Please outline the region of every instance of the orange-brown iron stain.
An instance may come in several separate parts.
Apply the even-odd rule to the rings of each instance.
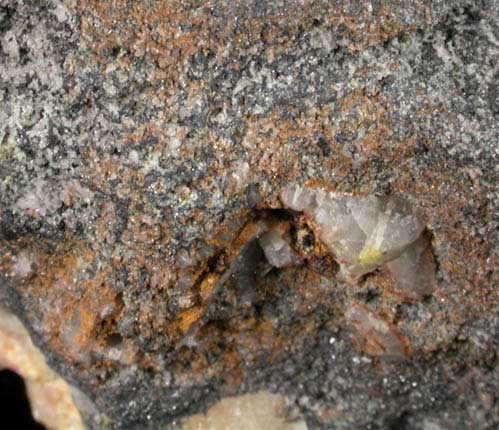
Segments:
[[[91,269],[96,257],[84,244],[76,242],[70,242],[59,246],[55,250],[49,251],[40,250],[36,255],[37,269],[34,276],[28,281],[18,286],[26,300],[44,301],[48,303],[47,310],[41,317],[41,324],[40,331],[50,333],[47,341],[53,346],[54,351],[74,363],[80,362],[86,354],[98,350],[103,347],[103,336],[108,334],[98,330],[99,324],[105,319],[118,312],[120,306],[115,292],[106,282],[107,271],[98,271],[93,275],[86,274],[86,268]],[[68,345],[68,336],[71,337],[72,344]],[[104,311],[105,315],[100,314]]]
[[[319,150],[315,142],[315,134],[323,135],[330,144],[335,144],[330,132],[329,119],[330,111],[328,107],[319,109],[312,109],[304,113],[296,112],[285,118],[278,111],[272,111],[264,116],[248,117],[246,133],[243,138],[242,145],[254,155],[249,161],[251,171],[256,172],[267,177],[273,182],[286,183],[300,176],[300,172],[305,168],[301,155],[304,146],[310,147],[305,151],[320,157]],[[337,160],[342,156],[336,153],[334,157],[326,159],[324,163],[333,169],[339,164]],[[295,149],[300,146],[300,150]]]
[[[348,36],[351,41],[348,45],[348,48],[351,53],[359,52],[367,48],[378,44],[402,34],[411,33],[417,31],[417,26],[404,24],[395,20],[389,7],[385,5],[381,7],[376,16],[372,17],[366,4],[360,14],[357,11],[353,14],[343,9],[336,15],[332,15],[328,18],[333,25],[344,24],[348,30]]]
[[[353,11],[341,2],[329,5],[316,1],[310,1],[305,9],[298,3],[289,4],[285,14],[271,10],[260,16],[251,14],[247,17],[237,12],[237,7],[213,2],[206,2],[201,6],[197,3],[176,1],[158,0],[135,2],[117,0],[110,4],[101,0],[78,0],[76,8],[82,15],[82,32],[89,45],[98,53],[117,46],[129,48],[138,56],[147,55],[156,60],[159,68],[168,70],[171,76],[181,67],[185,60],[199,52],[213,49],[219,62],[225,57],[225,49],[220,49],[230,42],[232,50],[241,50],[261,41],[269,46],[267,55],[271,60],[295,43],[293,36],[299,29],[306,30],[316,25],[318,18],[323,21],[326,28],[345,26],[349,52],[357,52],[401,34],[414,31],[416,27],[397,20],[387,5],[373,11],[369,3],[359,3]],[[433,19],[428,10],[421,10],[427,21]],[[211,14],[212,9],[217,9],[218,14]]]

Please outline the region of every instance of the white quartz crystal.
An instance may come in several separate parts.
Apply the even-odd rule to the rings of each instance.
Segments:
[[[209,409],[205,415],[195,415],[185,420],[183,424],[183,430],[306,430],[307,426],[304,420],[288,420],[285,416],[285,398],[265,391],[260,391],[258,393],[226,398],[221,400]]]
[[[388,262],[386,266],[394,278],[395,284],[395,292],[407,299],[412,300],[419,300],[433,292],[436,284],[436,267],[433,255],[431,251],[429,237],[422,235],[412,244],[397,258]]]
[[[341,265],[343,272],[351,278],[357,278],[400,256],[420,235],[424,228],[424,224],[406,199],[397,195],[383,198],[372,196],[358,197],[336,193],[319,188],[306,188],[293,185],[285,188],[280,195],[285,206],[293,210],[302,211],[313,220],[320,238],[328,247]]]
[[[269,263],[273,266],[279,268],[300,264],[300,257],[295,253],[290,245],[281,232],[277,229],[271,229],[265,233],[259,238],[260,244]]]

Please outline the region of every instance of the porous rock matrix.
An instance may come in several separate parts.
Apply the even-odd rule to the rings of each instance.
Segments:
[[[0,361],[22,374],[30,387],[35,387],[28,368],[44,374],[38,381],[58,381],[55,372],[73,387],[56,382],[62,394],[72,393],[87,428],[132,429],[182,428],[208,422],[233,422],[234,416],[222,416],[234,401],[246,412],[276,395],[286,397],[286,412],[297,419],[294,425],[311,429],[496,429],[498,422],[498,160],[499,5],[497,1],[252,1],[213,2],[104,0],[45,1],[0,0],[0,293],[5,342],[10,348]],[[37,420],[48,420],[46,403],[31,399]],[[42,423],[50,428],[67,419],[81,426],[77,413]],[[12,351],[28,350],[23,366],[13,365]],[[19,325],[21,320],[44,357],[42,361]],[[47,385],[28,389],[32,397]],[[216,417],[198,415],[218,410]]]

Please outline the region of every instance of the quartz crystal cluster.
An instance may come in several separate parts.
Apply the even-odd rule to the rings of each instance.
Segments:
[[[369,196],[359,197],[336,193],[320,188],[303,187],[292,185],[282,189],[281,198],[285,206],[290,209],[303,212],[312,222],[319,237],[338,261],[344,274],[352,281],[379,268],[387,269],[394,279],[396,292],[407,300],[417,300],[433,291],[435,280],[435,265],[428,236],[424,232],[424,224],[421,217],[408,200],[399,195],[384,197]]]

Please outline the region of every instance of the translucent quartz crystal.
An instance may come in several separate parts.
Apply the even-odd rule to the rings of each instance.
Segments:
[[[412,244],[397,258],[388,262],[386,266],[392,275],[395,281],[395,291],[404,298],[411,300],[419,300],[433,292],[436,284],[436,267],[433,255],[431,251],[430,242],[429,238],[423,234]]]
[[[183,424],[183,430],[301,430],[306,430],[307,426],[304,420],[289,420],[284,417],[285,407],[285,398],[265,391],[261,391],[253,394],[248,394],[236,397],[231,397],[223,399],[209,409],[205,415],[195,415],[185,420]]]
[[[363,305],[356,303],[349,308],[346,314],[347,318],[356,329],[361,339],[357,339],[361,349],[369,355],[378,356],[387,361],[399,361],[410,357],[410,352],[408,348],[408,343],[404,341],[404,337],[399,333],[395,327],[382,319]]]
[[[285,188],[281,194],[282,201],[288,208],[298,211],[302,211],[314,221],[320,238],[329,248],[340,264],[344,272],[351,278],[357,278],[398,257],[419,237],[424,228],[424,224],[408,202],[402,196],[393,196],[380,198],[375,196],[359,197],[344,195],[317,188],[306,188],[293,185]]]
[[[260,244],[269,263],[273,266],[279,268],[299,264],[301,260],[298,255],[294,252],[289,243],[285,239],[283,234],[277,229],[271,229],[259,238]]]

